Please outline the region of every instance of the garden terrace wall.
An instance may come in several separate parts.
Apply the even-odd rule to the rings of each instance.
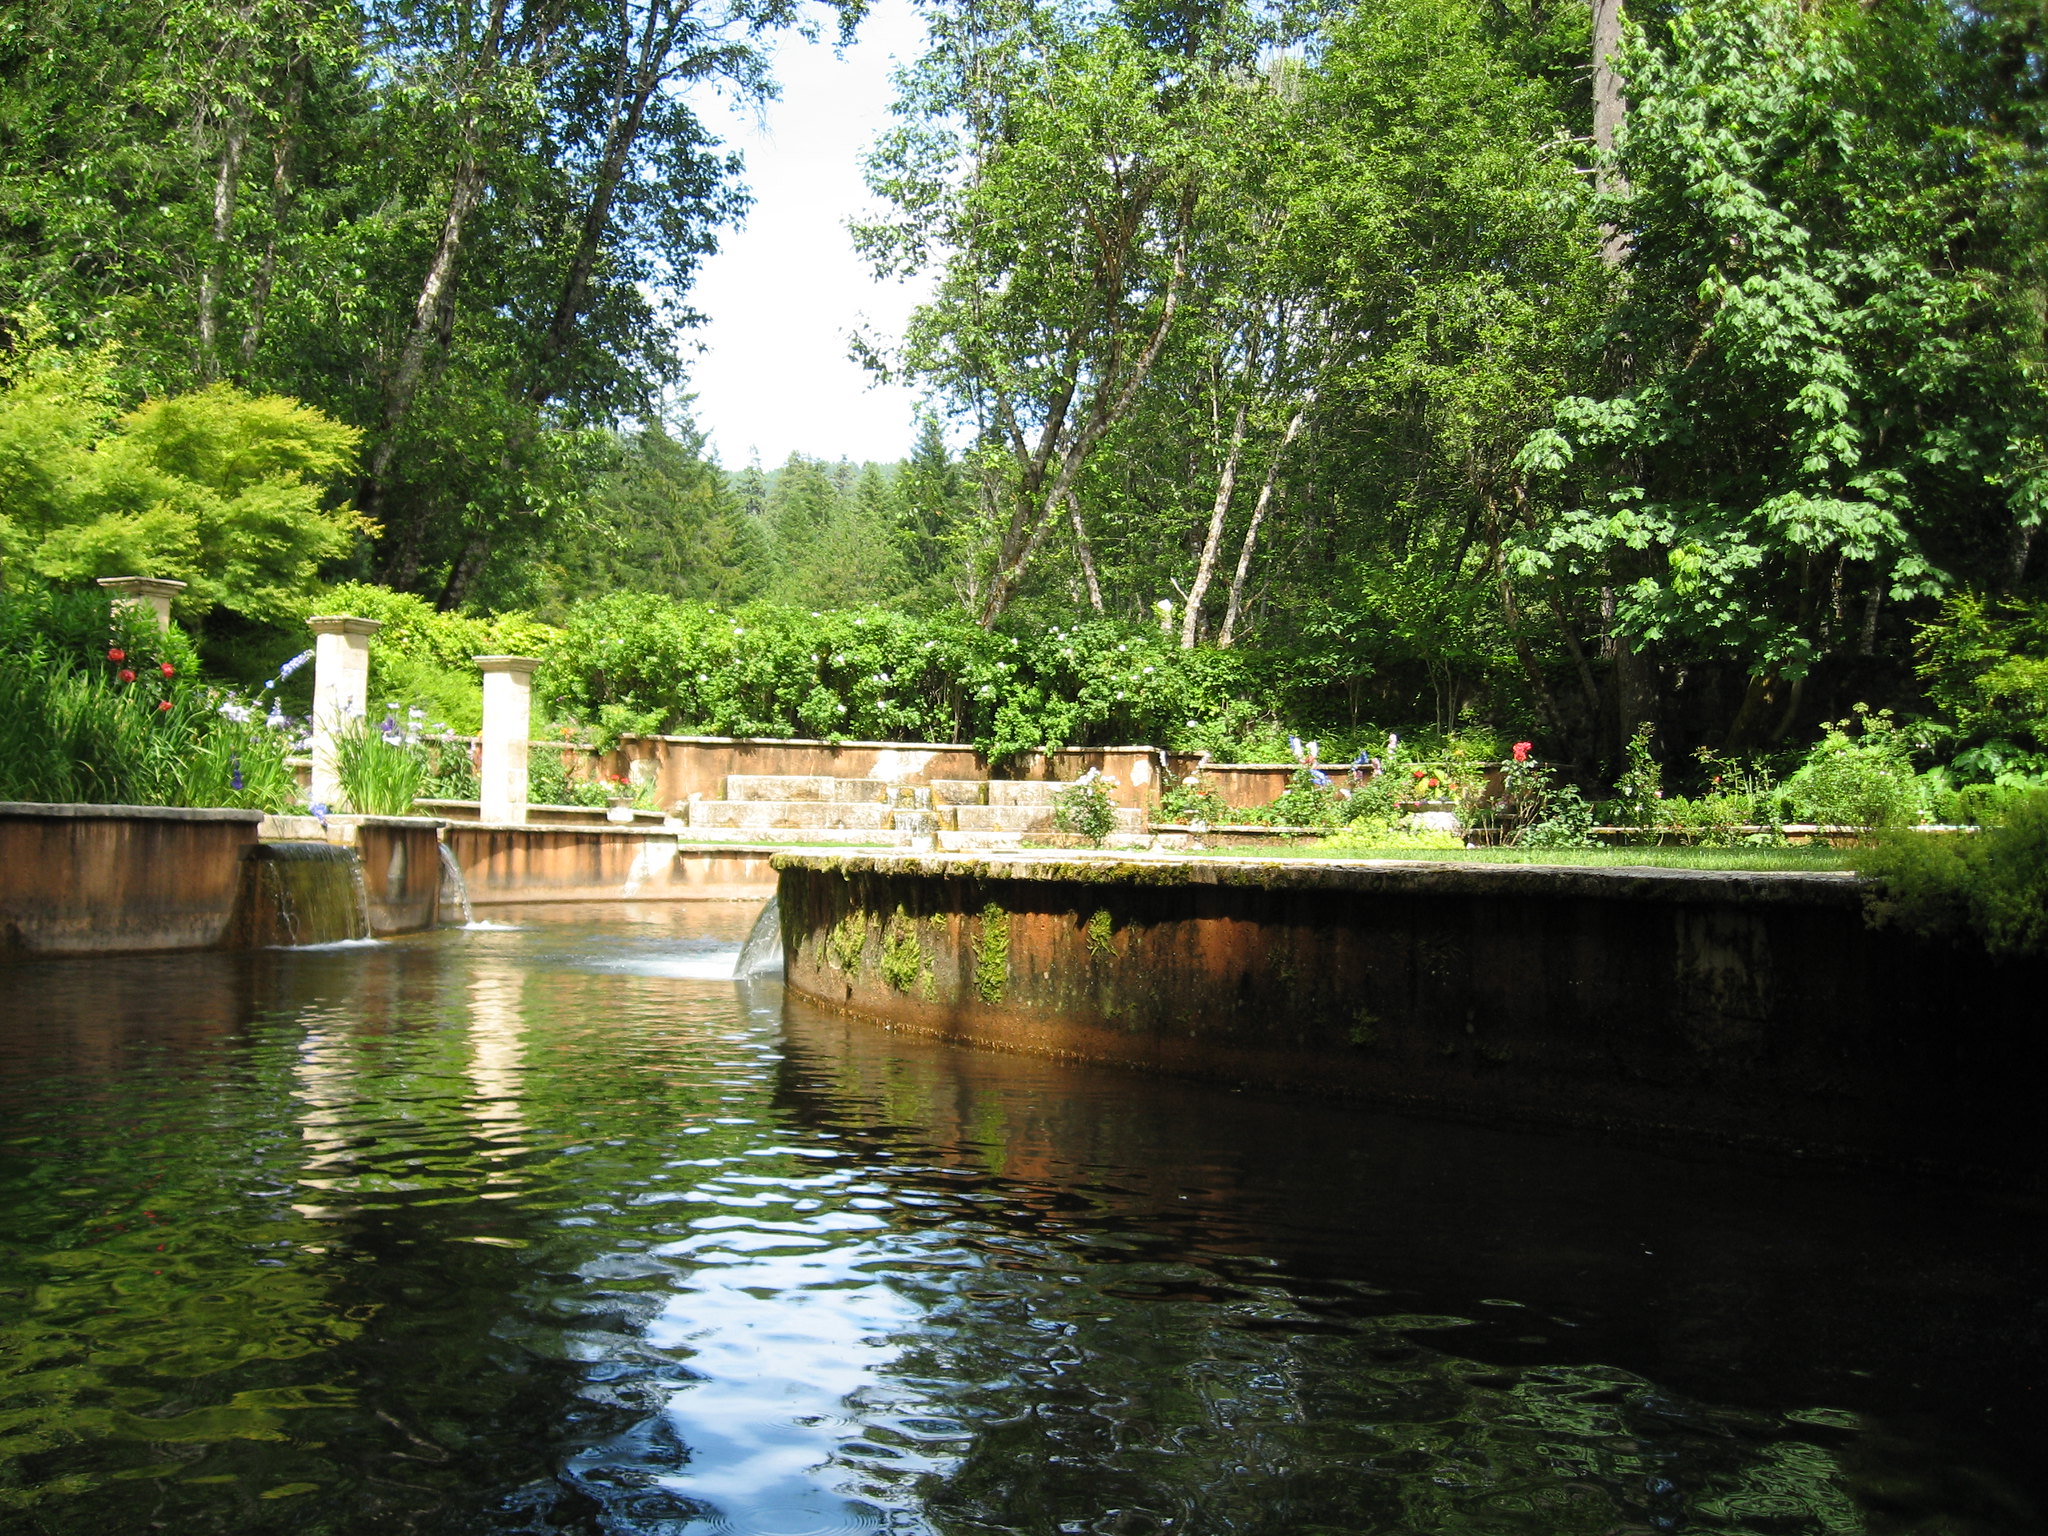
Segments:
[[[258,840],[259,811],[0,802],[0,955],[83,954],[211,948],[227,942],[241,884],[243,856]]]
[[[1001,773],[993,773],[988,757],[967,744],[663,736],[627,736],[598,762],[600,773],[630,778],[634,762],[652,762],[657,803],[665,808],[690,799],[722,800],[727,775],[790,775],[880,779],[915,786],[945,779],[1073,780],[1092,766],[1118,779],[1117,802],[1131,807],[1147,805],[1157,798],[1160,774],[1157,749],[1141,746],[1066,749],[1052,754],[1026,753],[1001,760]]]
[[[587,828],[458,822],[446,826],[441,835],[463,875],[472,906],[527,902],[649,900],[764,900],[775,892],[776,875],[769,861],[773,849],[738,846],[680,848],[675,833],[624,827]]]
[[[1260,1088],[1342,1096],[1470,1117],[1595,1128],[1673,1142],[1729,1143],[2040,1186],[2048,1169],[2048,1120],[2037,1107],[2045,1056],[2039,1017],[2048,968],[1868,929],[1855,876],[1239,859],[785,854],[778,859],[788,986],[806,997],[879,1020],[972,1043],[1112,1062]]]

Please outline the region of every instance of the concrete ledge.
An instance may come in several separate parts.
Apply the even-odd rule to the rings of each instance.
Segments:
[[[1212,859],[1174,853],[1074,850],[979,856],[895,853],[781,853],[775,867],[990,881],[1057,881],[1108,886],[1166,887],[1210,886],[1334,893],[1346,892],[1426,896],[1570,897],[1634,901],[1726,901],[1831,905],[1860,911],[1862,884],[1853,873],[1826,871],[1690,871],[1649,866],[1497,865],[1440,860]]]
[[[75,820],[103,820],[261,823],[265,814],[261,810],[61,803],[13,802],[0,801],[0,817]]]
[[[1371,1101],[1475,1119],[1585,1128],[1673,1145],[1716,1143],[2048,1188],[2048,1118],[2038,1113],[2048,1036],[2040,1026],[2048,962],[1994,962],[1972,948],[1927,944],[1865,926],[1862,883],[1850,874],[1481,865],[1414,861],[1292,861],[1078,853],[964,856],[805,853],[778,856],[788,986],[816,1001],[891,1024],[979,1045],[1096,1060],[1244,1086]]]

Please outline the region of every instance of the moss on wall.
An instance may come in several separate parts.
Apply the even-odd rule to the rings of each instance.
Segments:
[[[1010,939],[1008,912],[994,902],[989,902],[981,912],[982,936],[978,947],[974,982],[976,992],[983,1002],[992,1005],[1002,1002],[1007,989]]]

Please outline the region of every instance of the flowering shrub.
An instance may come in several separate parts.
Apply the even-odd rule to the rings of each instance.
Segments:
[[[1230,822],[1238,813],[1225,802],[1221,795],[1192,776],[1185,781],[1170,783],[1160,796],[1155,808],[1155,819],[1162,822],[1216,825]]]
[[[1055,826],[1061,831],[1081,835],[1099,847],[1115,826],[1115,806],[1110,792],[1117,781],[1091,767],[1078,780],[1055,793],[1053,799]]]

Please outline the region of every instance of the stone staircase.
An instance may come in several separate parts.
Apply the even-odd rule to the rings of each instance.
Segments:
[[[675,806],[675,822],[690,840],[705,842],[815,842],[965,851],[1021,846],[1027,837],[1035,841],[1066,841],[1055,826],[1052,796],[1065,785],[1053,781],[937,780],[925,785],[905,785],[878,779],[846,779],[806,775],[728,775],[722,800],[695,799]],[[1130,846],[1147,840],[1145,811],[1119,808],[1110,844]]]

